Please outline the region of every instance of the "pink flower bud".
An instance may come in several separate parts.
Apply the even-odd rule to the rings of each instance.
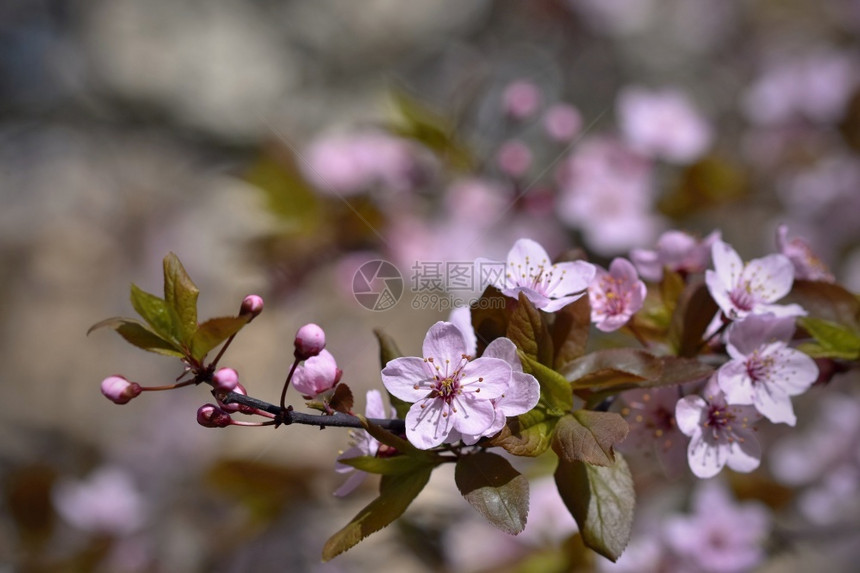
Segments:
[[[535,113],[540,104],[541,96],[540,89],[530,81],[520,80],[511,83],[506,87],[503,93],[503,107],[506,114],[511,118],[517,120],[522,120],[527,118]]]
[[[240,309],[239,316],[251,315],[249,320],[254,318],[262,312],[264,304],[263,299],[257,295],[248,295],[242,301]]]
[[[200,407],[197,412],[197,421],[201,426],[208,427],[226,427],[232,423],[232,419],[229,414],[221,409],[217,406],[212,404],[207,404]]]
[[[308,323],[300,328],[297,332],[295,340],[295,350],[294,354],[297,360],[306,360],[319,354],[325,348],[325,333],[321,327],[313,323]]]
[[[233,391],[237,387],[239,380],[237,372],[231,368],[221,368],[214,373],[212,380],[213,386],[216,390],[220,390],[228,392]]]
[[[326,350],[322,350],[319,354],[308,359],[295,370],[292,380],[294,386],[303,396],[311,398],[332,388],[338,383],[342,375],[342,371],[338,368],[334,357]]]
[[[142,390],[141,386],[134,382],[130,382],[125,378],[115,374],[104,379],[101,384],[101,391],[103,395],[116,404],[124,404],[140,394]]]
[[[496,157],[498,166],[503,173],[514,178],[518,178],[524,175],[530,169],[532,162],[532,154],[528,147],[520,141],[514,140],[510,140],[502,144],[497,153]]]
[[[244,414],[254,414],[255,410],[253,407],[242,404],[234,403],[224,403],[218,398],[218,406],[224,411],[228,413],[240,412]],[[244,396],[248,395],[246,390],[241,383],[238,383],[232,391],[237,394],[240,394]],[[216,394],[216,400],[217,398],[217,392]]]
[[[578,110],[573,106],[566,104],[556,104],[546,111],[543,118],[544,129],[547,135],[553,140],[560,143],[566,143],[572,140],[579,132],[582,126],[582,119]]]

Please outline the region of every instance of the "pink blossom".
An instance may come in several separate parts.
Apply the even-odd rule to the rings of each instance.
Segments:
[[[736,251],[721,239],[712,244],[712,256],[715,270],[706,270],[705,278],[710,294],[728,318],[732,320],[742,319],[750,314],[772,313],[777,316],[799,316],[807,313],[797,304],[784,305],[771,304],[789,294],[794,278],[794,271],[791,261],[782,254],[774,254],[744,263]]]
[[[646,286],[638,277],[635,267],[627,260],[623,258],[616,258],[610,263],[609,272],[597,266],[595,278],[589,286],[588,291],[591,308],[591,320],[597,328],[605,332],[610,332],[618,329],[625,325],[636,312],[641,309],[646,295]]]
[[[496,161],[502,173],[516,179],[523,177],[528,171],[532,163],[532,154],[529,148],[522,142],[518,140],[509,140],[502,144],[496,154]]]
[[[142,527],[146,519],[146,502],[128,472],[117,467],[104,466],[91,473],[87,479],[81,481],[71,480],[60,481],[55,487],[52,493],[53,502],[59,514],[72,525],[87,532],[124,536],[133,533]]]
[[[409,141],[379,131],[366,131],[357,133],[329,135],[319,138],[310,145],[305,154],[305,160],[301,166],[307,179],[322,192],[339,195],[351,195],[367,191],[379,185],[396,192],[408,191],[427,178],[433,167],[430,157],[424,149]]]
[[[765,554],[762,544],[768,534],[770,526],[770,514],[764,506],[755,502],[736,503],[724,486],[717,480],[700,482],[693,496],[692,508],[694,513],[686,517],[676,516],[667,519],[663,529],[664,537],[669,547],[695,570],[705,573],[743,573],[751,570],[764,560]]]
[[[540,397],[540,386],[536,378],[530,374],[524,373],[515,344],[509,339],[504,337],[493,340],[486,348],[481,357],[497,358],[505,361],[512,369],[512,374],[508,387],[500,397],[491,400],[494,407],[494,421],[488,428],[479,434],[459,436],[466,445],[473,445],[482,437],[490,437],[499,432],[505,425],[508,417],[512,417],[527,413],[535,407]]]
[[[390,361],[382,371],[383,384],[393,396],[412,403],[405,420],[407,439],[419,448],[430,449],[449,439],[453,430],[460,435],[480,435],[494,423],[495,409],[492,399],[501,397],[509,387],[512,369],[503,359],[484,357],[473,360],[466,354],[466,343],[460,330],[453,323],[437,322],[428,331],[423,344],[423,357],[403,357]]]
[[[665,473],[671,477],[678,476],[686,464],[686,440],[678,429],[675,417],[675,409],[679,393],[677,387],[661,387],[650,389],[636,389],[625,392],[621,395],[624,405],[621,411],[630,428],[627,438],[617,446],[620,452],[630,452],[645,450],[646,455],[655,454]]]
[[[803,239],[798,237],[788,240],[788,227],[783,224],[778,227],[776,240],[779,251],[791,261],[794,268],[796,279],[835,283],[835,278],[826,265],[812,250],[809,244]]]
[[[338,497],[346,496],[362,483],[367,476],[366,472],[357,470],[351,466],[341,463],[342,460],[363,456],[376,456],[379,449],[380,443],[364,430],[350,430],[350,437],[353,444],[349,449],[339,454],[335,466],[335,472],[342,474],[351,474],[347,479],[333,494]],[[367,418],[382,418],[387,417],[381,394],[378,390],[368,390],[366,397],[366,408],[365,413]],[[392,408],[390,415],[393,419],[395,414]]]
[[[794,317],[777,318],[772,315],[750,315],[741,321],[733,323],[728,333],[727,351],[731,359],[718,370],[718,383],[730,404],[751,405],[772,422],[794,425],[796,420],[790,397],[804,393],[818,378],[818,369],[813,359],[800,351],[787,347],[794,332]]]
[[[566,143],[572,140],[579,133],[582,126],[582,118],[579,111],[573,106],[568,104],[560,103],[552,106],[544,113],[543,120],[543,126],[545,132],[551,140],[561,143]]]
[[[761,451],[752,426],[760,417],[752,407],[728,404],[714,377],[712,377],[703,391],[703,396],[693,395],[686,396],[677,402],[675,413],[676,421],[680,431],[691,438],[687,451],[690,468],[696,476],[703,479],[715,476],[727,465],[733,470],[744,473],[757,469],[760,463]]]
[[[297,360],[306,360],[317,355],[324,349],[326,341],[323,329],[314,323],[308,323],[301,327],[297,332],[294,342],[295,349],[294,354]]]
[[[541,94],[539,88],[532,82],[525,80],[519,80],[510,83],[504,90],[502,97],[502,103],[504,111],[511,119],[520,120],[526,119],[535,113],[540,105],[541,99]]]
[[[127,403],[142,392],[141,386],[135,382],[131,382],[119,375],[114,375],[104,379],[101,384],[101,391],[103,395],[116,404],[123,404]]]
[[[617,139],[604,136],[583,138],[572,154],[561,164],[557,174],[559,186],[557,213],[563,223],[582,231],[586,243],[596,252],[603,255],[614,255],[654,241],[661,224],[653,209],[655,193],[652,162],[634,151]]]
[[[695,108],[685,94],[675,89],[668,89],[653,91],[638,87],[627,87],[620,93],[618,100],[618,110],[621,132],[633,148],[647,155],[661,158],[667,161],[684,164],[693,162],[699,158],[707,151],[713,137],[711,127]]]
[[[658,240],[656,250],[649,250],[638,248],[631,250],[630,257],[642,278],[648,281],[655,282],[662,280],[664,268],[683,273],[694,273],[703,271],[710,264],[712,244],[722,238],[719,230],[713,232],[701,240],[683,231],[671,230],[663,233]]]
[[[584,295],[596,272],[594,265],[583,261],[565,262],[550,265],[549,256],[541,245],[531,239],[519,239],[508,253],[505,276],[496,278],[493,284],[505,295],[516,299],[521,291],[536,307],[547,312],[555,312]],[[489,262],[479,259],[478,265]]]
[[[322,350],[318,355],[310,357],[297,367],[292,378],[292,384],[305,398],[310,399],[334,387],[339,381],[342,375],[342,371],[337,366],[336,360],[328,350]]]

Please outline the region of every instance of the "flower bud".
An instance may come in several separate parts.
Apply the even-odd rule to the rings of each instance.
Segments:
[[[331,353],[323,349],[319,354],[308,359],[301,365],[296,368],[292,380],[294,386],[303,396],[311,398],[332,388],[339,382],[343,372],[337,366],[335,359]]]
[[[263,299],[257,295],[248,295],[243,300],[240,307],[239,316],[243,316],[250,315],[249,321],[257,316],[262,312],[264,304]]]
[[[319,354],[325,348],[325,333],[321,327],[313,323],[308,323],[300,328],[297,332],[294,344],[295,348],[294,356],[298,360],[306,360]]]
[[[509,117],[515,120],[522,120],[526,119],[535,113],[540,105],[541,97],[541,93],[538,87],[533,83],[526,80],[520,80],[510,83],[505,89],[502,96],[502,103],[504,111]]]
[[[101,384],[101,391],[103,395],[116,404],[125,404],[142,392],[141,386],[134,382],[130,382],[125,378],[115,374],[104,379]]]
[[[219,393],[216,393],[216,399],[218,399],[218,406],[225,412],[229,413],[240,412],[244,414],[253,414],[256,412],[254,408],[250,406],[233,402],[227,403],[222,402],[220,398],[218,398]],[[237,383],[237,385],[233,388],[232,392],[246,396],[248,395],[246,390],[241,383]]]
[[[231,368],[221,368],[215,372],[212,378],[212,381],[214,389],[229,392],[234,391],[238,384],[239,380],[237,372]]]
[[[509,140],[502,144],[497,153],[496,159],[499,169],[505,174],[514,178],[519,178],[526,174],[532,164],[532,154],[530,150],[523,142],[516,140]]]
[[[226,427],[232,423],[232,419],[229,414],[213,404],[205,404],[198,409],[197,414],[197,421],[201,426],[208,427]]]

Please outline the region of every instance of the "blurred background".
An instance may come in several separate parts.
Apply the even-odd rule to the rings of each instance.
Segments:
[[[113,315],[130,316],[129,283],[160,294],[162,257],[175,251],[199,287],[201,317],[234,314],[246,293],[263,295],[266,311],[236,339],[221,365],[233,366],[250,394],[275,403],[290,363],[295,329],[309,321],[319,323],[362,412],[365,390],[381,387],[375,327],[393,335],[405,354],[417,354],[427,327],[475,293],[466,284],[432,281],[436,263],[469,262],[479,255],[502,260],[516,238],[538,239],[552,256],[577,247],[602,264],[635,248],[652,248],[662,232],[676,227],[703,236],[716,229],[748,259],[777,251],[777,224],[804,238],[842,284],[860,291],[860,3],[855,0],[567,0],[504,1],[196,0],[5,0],[0,3],[0,352],[3,399],[0,403],[0,571],[372,571],[396,563],[399,571],[561,570],[558,546],[574,530],[551,499],[539,510],[540,478],[533,483],[532,533],[522,539],[496,536],[461,499],[444,467],[402,520],[330,563],[320,564],[321,545],[373,497],[375,478],[344,500],[331,496],[344,478],[333,473],[335,455],[348,446],[347,432],[303,427],[206,429],[196,425],[195,409],[212,398],[201,388],[145,395],[120,408],[99,395],[99,381],[114,373],[148,385],[168,384],[183,372],[177,361],[136,350],[106,329],[84,336],[93,323]],[[800,444],[773,448],[785,463],[763,468],[735,489],[766,503],[776,524],[763,535],[760,570],[788,571],[852,563],[860,501],[860,432],[855,379],[833,381],[834,400],[798,400]],[[402,274],[405,289],[394,309],[371,311],[354,298],[354,274],[364,261],[391,260]],[[669,511],[684,512],[693,478],[673,483],[650,512],[644,499],[640,530]],[[786,474],[785,452],[809,451],[803,478]],[[825,433],[815,420],[846,420]],[[582,570],[609,566],[584,559]],[[524,470],[540,475],[540,460]]]

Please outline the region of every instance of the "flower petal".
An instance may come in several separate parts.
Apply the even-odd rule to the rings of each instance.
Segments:
[[[744,264],[741,258],[735,250],[728,244],[721,240],[716,240],[712,246],[712,258],[715,272],[724,290],[731,291],[738,283],[744,269]]]
[[[432,358],[440,363],[436,366],[445,367],[440,364],[447,360],[457,366],[466,352],[466,344],[464,336],[460,330],[454,323],[440,321],[431,326],[426,335],[422,348],[423,358]]]
[[[418,448],[423,449],[428,449],[439,445],[447,438],[452,426],[450,415],[443,416],[448,410],[448,406],[440,399],[425,399],[413,404],[407,413],[405,420],[407,440]]]
[[[449,316],[449,321],[453,324],[458,327],[462,334],[466,345],[466,353],[471,356],[475,356],[477,348],[477,340],[474,329],[471,322],[471,311],[469,306],[461,306],[453,309]]]
[[[456,411],[451,413],[449,417],[452,418],[453,427],[465,435],[479,435],[484,433],[493,423],[495,419],[495,409],[493,403],[489,400],[477,398],[472,394],[464,394],[454,401]]]
[[[730,404],[737,404],[746,405],[754,403],[754,397],[753,382],[748,373],[745,362],[734,360],[723,365],[717,372],[717,379],[720,388],[725,395],[726,402]]]
[[[741,280],[749,284],[750,288],[759,300],[766,302],[773,302],[782,298],[790,292],[794,277],[794,268],[790,260],[786,256],[779,254],[774,254],[761,258],[751,260],[742,271]]]
[[[427,396],[430,391],[429,382],[433,380],[429,373],[429,368],[423,359],[416,357],[401,357],[388,362],[381,374],[383,383],[388,392],[400,399],[409,402],[415,402]]]
[[[677,403],[675,409],[675,416],[678,429],[685,435],[690,436],[701,432],[701,420],[703,411],[707,408],[707,404],[703,398],[699,396],[692,395],[681,398]]]
[[[791,426],[796,425],[796,419],[790,397],[781,389],[771,384],[757,384],[754,389],[754,405],[756,409],[773,423],[785,423]]]
[[[477,398],[487,400],[500,397],[508,388],[511,380],[512,368],[507,362],[497,358],[481,357],[466,364],[461,371],[460,384],[464,394],[476,394]]]
[[[761,448],[759,443],[753,432],[748,430],[735,431],[735,440],[730,443],[727,461],[727,465],[732,469],[739,472],[746,473],[753,471],[760,465],[761,455]]]
[[[688,462],[693,473],[699,478],[704,479],[712,477],[718,474],[725,466],[728,455],[728,444],[717,442],[711,442],[700,432],[693,436],[688,447]]]
[[[524,238],[517,240],[509,252],[507,258],[507,262],[508,286],[525,286],[531,284],[531,278],[541,265],[548,269],[551,263],[548,254],[540,244],[533,240]]]
[[[557,298],[585,291],[593,280],[596,273],[596,266],[585,261],[571,261],[558,263],[552,266],[551,270],[554,277],[558,277],[557,281],[553,283],[552,291],[548,294],[553,298]]]
[[[522,366],[515,344],[508,338],[502,337],[493,340],[486,348],[482,356],[485,357],[497,358],[503,360],[509,364],[515,372],[523,372]]]
[[[540,385],[534,376],[521,372],[513,371],[510,386],[501,397],[496,400],[496,408],[502,412],[504,416],[516,416],[531,411],[537,404],[540,397]]]

